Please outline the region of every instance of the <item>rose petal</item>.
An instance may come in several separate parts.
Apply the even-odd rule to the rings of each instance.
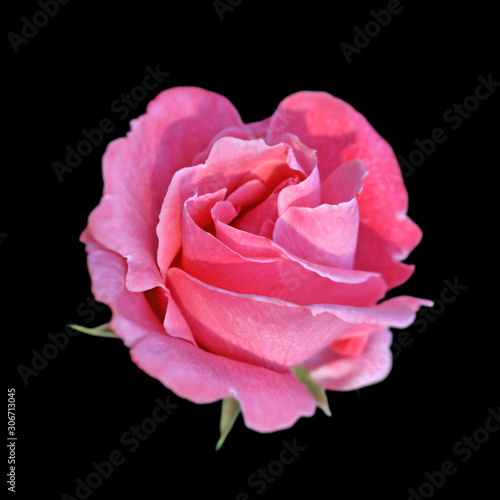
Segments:
[[[288,208],[293,206],[298,207],[307,207],[312,208],[321,204],[321,187],[318,169],[315,167],[309,176],[301,182],[292,184],[283,188],[279,193],[277,201],[277,213],[280,217]]]
[[[271,292],[278,282],[282,264],[278,258],[254,259],[247,259],[235,252],[219,241],[210,233],[199,227],[191,214],[196,213],[199,221],[201,217],[198,206],[202,204],[211,219],[211,209],[215,217],[219,214],[231,218],[236,212],[229,201],[218,201],[221,192],[190,199],[186,202],[183,217],[183,245],[180,266],[186,273],[210,285],[239,293],[251,293],[265,296]],[[233,215],[229,215],[231,207]]]
[[[358,233],[359,215],[357,201],[354,199],[348,202],[333,206],[324,204],[314,208],[290,207],[277,219],[272,240],[295,255],[311,262],[332,267],[349,269],[353,267]]]
[[[222,130],[214,136],[205,148],[193,157],[192,165],[197,165],[202,164],[206,162],[215,143],[220,139],[224,137],[230,137],[245,140],[250,140],[254,138],[247,128],[242,128],[240,125],[235,127],[230,127]]]
[[[278,196],[281,189],[294,183],[292,179],[286,179],[277,187],[275,191],[268,196],[264,201],[249,211],[232,223],[232,226],[242,231],[254,234],[260,234],[263,224],[269,221],[275,222],[278,214]]]
[[[194,222],[194,224],[202,228],[210,224],[212,220],[212,207],[225,198],[227,190],[225,188],[217,191],[200,195],[196,194],[189,198],[184,202],[183,213],[183,224],[186,216]],[[232,208],[232,218],[237,214],[237,210],[230,204]],[[182,239],[184,245],[184,236]]]
[[[246,126],[248,131],[256,138],[264,138],[267,133],[268,128],[271,118],[272,117],[268,117],[259,121],[247,123]]]
[[[381,328],[377,325],[360,324],[351,326],[348,332],[341,335],[331,344],[330,348],[336,352],[344,356],[353,356],[361,354],[371,333]],[[321,358],[321,353],[317,356]]]
[[[225,199],[230,202],[235,206],[242,207],[260,202],[264,199],[268,191],[268,186],[259,179],[252,179],[235,190]]]
[[[292,149],[294,156],[302,168],[306,175],[310,175],[317,165],[317,161],[316,150],[309,148],[302,143],[296,135],[289,133],[284,133],[279,135],[274,136],[270,138],[267,133],[265,136],[268,140],[267,142],[272,145],[281,143],[288,144]]]
[[[149,290],[145,292],[128,292],[125,288],[126,260],[118,254],[103,248],[99,243],[89,242],[86,247],[88,253],[87,262],[92,281],[92,292],[96,300],[109,306],[112,310],[111,329],[117,333],[129,348],[146,335],[144,327],[148,331],[157,328],[157,322],[163,323],[165,330],[172,336],[184,339],[195,345],[194,339],[190,329],[170,294],[168,290],[161,288],[153,289],[158,294],[163,294],[167,304],[160,313],[153,308],[148,298],[153,290]],[[141,317],[143,328],[138,328],[131,318]]]
[[[358,239],[357,255],[355,267],[381,273],[391,288],[405,281],[412,269],[398,262],[406,257],[421,239],[421,233],[417,226],[406,216],[408,205],[407,193],[403,183],[401,172],[393,150],[373,128],[364,117],[345,102],[326,93],[305,91],[293,94],[282,101],[270,121],[266,140],[272,144],[275,137],[283,133],[283,123],[286,122],[286,131],[296,135],[307,147],[317,150],[318,164],[322,181],[326,179],[335,168],[349,160],[360,159],[369,173],[364,184],[363,192],[358,197],[360,216],[360,226],[369,228]],[[377,246],[381,248],[385,245],[385,250],[375,254],[371,252],[373,237],[377,237]]]
[[[316,402],[305,386],[298,382],[292,372],[280,373],[257,366],[222,357],[195,347],[183,341],[154,332],[150,334],[133,348],[131,352],[132,359],[140,368],[172,390],[179,396],[198,404],[211,403],[224,398],[233,397],[239,401],[246,427],[255,431],[265,433],[289,428],[301,417],[308,417],[314,414],[316,409]]]
[[[362,160],[353,160],[343,164],[338,167],[326,178],[321,187],[322,191],[322,199],[323,203],[334,205],[349,201],[356,197],[362,190],[362,180],[369,173],[364,169]]]
[[[262,366],[283,372],[307,359],[317,352],[330,344],[336,337],[350,326],[331,315],[318,313],[315,317],[308,309],[266,297],[255,295],[241,295],[204,284],[177,268],[169,269],[168,280],[169,286],[191,329],[197,342],[207,350],[229,358]]]
[[[300,364],[333,342],[340,334],[345,332],[354,324],[366,323],[387,326],[406,327],[414,320],[416,311],[421,304],[421,300],[408,297],[396,297],[376,306],[365,308],[324,304],[316,304],[308,306],[299,306],[277,299],[255,295],[243,295],[213,287],[199,281],[177,268],[171,268],[168,274],[168,282],[170,290],[189,325],[197,342],[208,350],[227,357],[271,368],[280,372]]]
[[[104,246],[127,258],[127,287],[134,291],[140,291],[163,285],[163,280],[156,263],[157,241],[155,231],[158,221],[158,215],[169,184],[176,171],[191,164],[192,157],[205,147],[210,140],[217,132],[230,126],[244,127],[237,111],[227,99],[215,93],[192,87],[177,87],[162,92],[148,105],[146,114],[131,122],[131,130],[126,137],[116,140],[109,144],[103,158],[104,194],[98,207],[89,216],[89,230],[82,235],[82,242],[88,241],[89,233]]]
[[[168,303],[165,316],[163,323],[164,329],[170,336],[182,339],[187,341],[194,345],[197,345],[191,330],[174,299],[169,291],[168,296]]]
[[[384,280],[377,274],[354,270],[327,267],[304,260],[292,254],[274,242],[264,237],[244,232],[225,224],[217,218],[214,222],[218,240],[245,258],[278,258],[282,260],[283,266],[279,281],[272,296],[301,305],[307,305],[317,303],[329,303],[345,305],[366,306],[372,305],[384,297],[387,290]]]
[[[315,171],[313,198],[300,198],[300,202],[284,203],[281,207],[280,216],[276,222],[273,234],[273,240],[297,256],[309,261],[328,266],[343,268],[352,268],[356,250],[359,216],[357,202],[355,198],[362,189],[361,181],[367,173],[358,159],[341,165],[331,173],[323,186],[319,185],[319,175],[316,167],[308,179],[312,179]],[[294,189],[306,189],[308,182],[304,181]],[[290,206],[303,207],[287,210]],[[321,196],[325,204],[321,205]]]
[[[355,356],[347,356],[340,354],[333,348],[328,348],[310,361],[303,364],[310,371],[311,375],[318,384],[328,390],[341,391],[349,391],[372,385],[385,379],[391,371],[392,365],[392,355],[390,347],[392,342],[392,332],[387,329],[375,329],[367,338],[362,352]]]
[[[274,230],[274,223],[278,215],[278,205],[281,192],[292,186],[306,182],[306,185],[297,191],[285,193],[285,201],[281,203],[287,203],[291,204],[294,203],[298,204],[301,196],[300,201],[306,204],[310,204],[320,198],[314,190],[319,188],[316,184],[312,188],[311,183],[319,182],[312,174],[312,180],[307,181],[311,176],[304,180],[305,174],[301,166],[297,161],[291,148],[290,147],[286,164],[283,165],[281,181],[278,185],[279,179],[276,175],[273,182],[277,185],[268,197],[233,223],[233,226],[243,231],[255,234],[266,235],[272,236],[272,230]]]
[[[124,294],[126,271],[126,260],[117,253],[109,251],[97,243],[89,242],[86,246],[88,254],[87,261],[92,283],[92,292],[96,300],[109,306],[112,312],[112,318],[109,327],[130,347],[146,336],[148,331],[157,328],[159,321],[142,292],[130,292]],[[134,321],[137,316],[141,318],[142,328],[138,328]]]
[[[414,271],[414,265],[410,265],[398,262],[406,257],[406,253],[401,251],[401,248],[394,243],[386,239],[377,232],[364,224],[360,223],[357,250],[354,265],[355,268],[378,272],[384,277],[389,289],[407,281]]]

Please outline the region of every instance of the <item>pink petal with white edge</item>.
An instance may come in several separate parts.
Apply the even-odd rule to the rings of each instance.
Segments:
[[[238,187],[253,179],[258,179],[265,184],[274,182],[274,175],[280,176],[282,165],[286,166],[286,162],[289,155],[289,147],[283,144],[275,146],[267,146],[263,140],[244,141],[236,138],[223,137],[215,143],[205,164],[183,169],[176,173],[172,179],[162,206],[156,231],[159,239],[158,256],[158,264],[164,277],[170,265],[181,248],[182,212],[184,202],[196,192],[201,195],[222,189],[226,189],[228,195]]]
[[[245,128],[238,113],[227,99],[215,93],[193,87],[177,87],[162,92],[148,105],[146,114],[131,121],[131,130],[126,137],[115,140],[109,144],[103,158],[104,193],[100,203],[90,215],[88,229],[82,236],[82,242],[88,241],[89,231],[99,243],[127,258],[127,287],[134,291],[140,291],[163,285],[163,279],[156,264],[157,240],[155,232],[158,221],[158,215],[169,184],[176,171],[191,164],[192,159],[218,132],[231,126]]]
[[[360,226],[369,228],[358,239],[358,256],[355,264],[356,268],[382,273],[390,288],[405,282],[412,269],[398,262],[406,257],[421,240],[421,231],[406,215],[408,207],[408,199],[398,162],[392,149],[386,141],[379,135],[362,115],[344,101],[324,92],[303,91],[293,94],[282,101],[270,121],[266,139],[270,143],[283,132],[283,124],[286,120],[287,131],[297,136],[308,147],[316,150],[322,182],[340,165],[351,160],[360,159],[369,173],[364,184],[363,191],[358,198],[360,214]],[[385,242],[386,250],[371,254],[372,234],[378,237],[377,245],[382,248]]]
[[[321,386],[328,390],[339,391],[349,391],[372,385],[385,379],[391,371],[392,365],[392,355],[390,347],[392,342],[392,332],[387,329],[377,329],[368,336],[362,352],[356,356],[346,356],[338,353],[332,348],[327,349],[311,361],[304,363],[304,367],[310,370],[312,378]]]
[[[354,266],[356,268],[380,273],[384,277],[389,289],[407,281],[414,272],[415,266],[399,262],[406,257],[406,252],[402,252],[400,248],[394,243],[384,238],[381,234],[360,222],[357,249]]]

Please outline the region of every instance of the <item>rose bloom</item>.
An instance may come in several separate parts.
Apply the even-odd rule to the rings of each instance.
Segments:
[[[352,390],[379,382],[389,374],[392,364],[390,327],[404,328],[413,323],[417,309],[430,301],[404,296],[383,300],[388,290],[407,281],[414,267],[401,262],[421,240],[421,230],[407,216],[407,195],[393,150],[360,113],[343,101],[323,92],[300,91],[284,99],[270,118],[245,124],[232,104],[221,95],[196,87],[175,87],[161,93],[148,105],[146,114],[132,121],[129,134],[110,143],[103,157],[104,193],[98,206],[93,210],[80,240],[86,244],[93,295],[112,309],[110,327],[130,350],[132,359],[139,367],[181,397],[200,404],[232,397],[239,402],[246,427],[264,433],[291,427],[298,418],[315,414],[317,400],[295,373],[297,367],[324,390],[341,391]]]

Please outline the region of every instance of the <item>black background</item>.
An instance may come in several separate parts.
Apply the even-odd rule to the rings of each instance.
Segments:
[[[353,43],[355,26],[361,29],[372,19],[370,11],[388,7],[383,1],[347,6],[309,1],[298,3],[243,0],[220,19],[212,2],[172,2],[160,9],[159,2],[69,2],[15,53],[6,33],[21,34],[24,15],[30,20],[41,7],[34,1],[10,3],[4,31],[7,88],[4,95],[7,160],[2,169],[8,178],[3,184],[0,256],[4,288],[4,318],[13,320],[3,333],[7,339],[8,386],[16,389],[16,496],[23,499],[40,498],[60,499],[64,492],[75,497],[76,480],[92,472],[92,461],[104,461],[116,449],[126,458],[89,498],[206,498],[235,499],[241,491],[253,498],[375,498],[404,499],[447,459],[456,463],[456,472],[434,490],[433,498],[489,498],[499,483],[493,476],[495,450],[498,458],[498,435],[493,434],[465,463],[454,451],[455,444],[484,425],[489,409],[498,409],[498,355],[493,346],[499,331],[493,300],[497,287],[489,288],[497,254],[495,242],[497,183],[494,173],[498,160],[498,89],[454,131],[443,119],[445,111],[474,93],[480,75],[500,81],[500,73],[494,65],[494,16],[487,3],[453,4],[450,9],[438,10],[432,2],[402,1],[403,10],[348,63],[339,46],[341,42]],[[446,279],[467,286],[455,300],[430,316],[425,329],[407,328],[412,343],[399,351],[387,381],[357,392],[328,394],[333,417],[319,413],[287,430],[267,435],[246,430],[240,417],[221,451],[214,452],[221,403],[199,406],[181,399],[135,367],[121,341],[79,335],[25,383],[18,371],[49,343],[48,334],[62,332],[69,321],[83,322],[77,307],[91,295],[84,249],[77,239],[102,192],[100,159],[108,142],[127,133],[129,119],[143,114],[147,103],[161,90],[179,85],[201,86],[227,96],[248,122],[268,117],[285,96],[299,90],[324,90],[345,100],[362,112],[399,155],[408,156],[416,139],[429,138],[434,128],[444,128],[448,138],[405,180],[410,200],[409,215],[423,228],[424,239],[407,261],[417,266],[412,278],[393,293],[439,299]],[[95,128],[103,118],[111,118],[116,128],[60,183],[50,164],[64,161],[66,145],[74,146],[83,138],[81,130]],[[121,441],[122,434],[152,414],[157,396],[179,406],[133,454]],[[112,102],[141,83],[147,65],[170,74],[122,121],[109,109]],[[246,482],[251,475],[280,456],[283,440],[294,441],[305,449],[261,494]],[[93,327],[108,320],[107,310],[83,317]]]

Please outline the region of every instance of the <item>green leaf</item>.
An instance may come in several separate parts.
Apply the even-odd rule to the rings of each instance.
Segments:
[[[68,326],[78,331],[91,335],[100,337],[115,338],[119,338],[116,334],[109,329],[109,322],[94,328],[88,328],[80,325],[72,324],[68,324]]]
[[[220,437],[216,445],[215,450],[218,451],[222,446],[226,438],[233,426],[240,412],[240,405],[238,401],[231,397],[229,398],[224,398],[222,402],[222,406],[220,424]]]
[[[330,410],[328,401],[325,390],[315,382],[308,370],[300,366],[292,367],[299,382],[305,385],[314,398],[318,407],[328,416],[332,415]]]

